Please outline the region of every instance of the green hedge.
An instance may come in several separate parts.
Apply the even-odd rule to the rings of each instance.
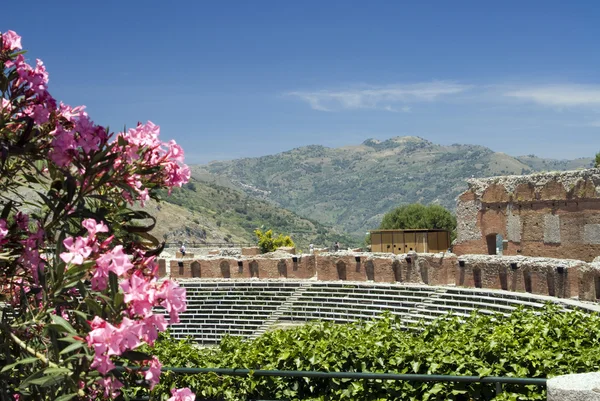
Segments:
[[[199,349],[190,341],[177,341],[164,337],[150,350],[166,366],[362,372],[375,372],[544,378],[562,374],[600,370],[600,317],[579,312],[562,312],[559,306],[549,304],[542,312],[520,309],[509,316],[474,314],[462,322],[456,317],[440,319],[428,326],[421,326],[421,331],[406,331],[401,328],[401,318],[386,314],[379,320],[342,325],[318,322],[308,324],[292,329],[269,332],[254,340],[226,337],[217,348]],[[261,377],[234,377],[211,374],[183,375],[164,373],[160,384],[152,391],[153,399],[166,400],[170,388],[188,386],[198,394],[198,399],[220,400],[269,399],[304,400],[463,400],[491,399],[494,395],[494,385],[457,383],[414,383],[374,380],[366,381]],[[546,400],[545,389],[535,386],[505,385],[506,392],[495,400]]]

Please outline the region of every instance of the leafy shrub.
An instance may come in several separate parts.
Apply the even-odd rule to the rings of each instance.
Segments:
[[[379,320],[341,325],[319,322],[311,323],[292,329],[268,332],[253,341],[234,337],[225,337],[217,348],[199,349],[194,347],[191,341],[177,341],[164,337],[150,350],[165,366],[233,368],[357,372],[385,372],[389,373],[494,376],[541,378],[564,374],[597,371],[600,367],[600,317],[579,312],[563,312],[559,306],[549,304],[541,313],[523,309],[516,310],[510,316],[473,314],[464,321],[450,315],[414,331],[403,331],[399,317],[386,314]],[[355,381],[340,379],[221,376],[214,374],[178,375],[169,373],[164,375],[152,394],[159,399],[174,386],[181,387],[188,386],[202,398],[218,400],[233,400],[262,398],[296,400],[468,400],[490,399],[494,397],[494,384],[428,383],[372,380]],[[494,400],[546,400],[545,389],[537,386],[504,385],[505,392]]]
[[[271,229],[265,232],[259,229],[254,230],[258,240],[258,245],[262,253],[272,252],[281,247],[294,247],[295,245],[290,236],[284,236],[280,234],[275,238]]]

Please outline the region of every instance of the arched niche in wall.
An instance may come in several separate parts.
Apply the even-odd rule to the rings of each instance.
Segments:
[[[372,260],[368,260],[365,264],[365,271],[367,279],[368,280],[373,281],[375,280],[374,269],[374,264]]]
[[[259,277],[259,265],[257,261],[256,260],[252,260],[249,264],[250,277]]]
[[[394,260],[392,264],[392,269],[394,276],[394,280],[397,282],[402,282],[402,277],[401,264],[398,260]]]
[[[286,279],[288,275],[287,270],[287,265],[285,260],[283,259],[279,261],[277,265],[278,272],[280,277],[285,277]]]
[[[347,279],[346,268],[346,264],[342,260],[338,260],[340,261],[337,261],[336,266],[338,277],[339,280],[345,280]]]
[[[229,262],[225,261],[221,261],[220,266],[221,274],[223,278],[229,278],[231,277],[230,266]]]
[[[193,261],[191,264],[191,274],[192,278],[200,278],[201,276],[201,266],[199,262],[197,261]]]

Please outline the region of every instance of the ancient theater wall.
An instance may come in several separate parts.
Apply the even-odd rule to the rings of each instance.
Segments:
[[[594,169],[577,171],[469,180],[469,189],[458,198],[457,207],[457,240],[452,250],[457,254],[496,254],[494,239],[499,233],[505,241],[501,254],[576,259],[591,261],[600,254],[600,195],[597,189],[600,188],[600,170]]]
[[[206,257],[189,260],[170,260],[170,267],[171,277],[176,279],[193,278],[213,279],[226,278],[238,279],[245,278],[284,278],[307,279],[315,276],[315,264],[313,255],[290,255],[289,257],[281,258],[249,257],[245,258],[223,257]]]

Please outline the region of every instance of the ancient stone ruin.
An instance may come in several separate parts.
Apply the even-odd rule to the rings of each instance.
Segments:
[[[468,180],[469,189],[459,196],[457,207],[457,239],[453,249],[456,254],[494,254],[534,256],[583,260],[589,262],[600,254],[600,169],[586,169],[588,170],[543,173],[521,176],[508,176]]]

